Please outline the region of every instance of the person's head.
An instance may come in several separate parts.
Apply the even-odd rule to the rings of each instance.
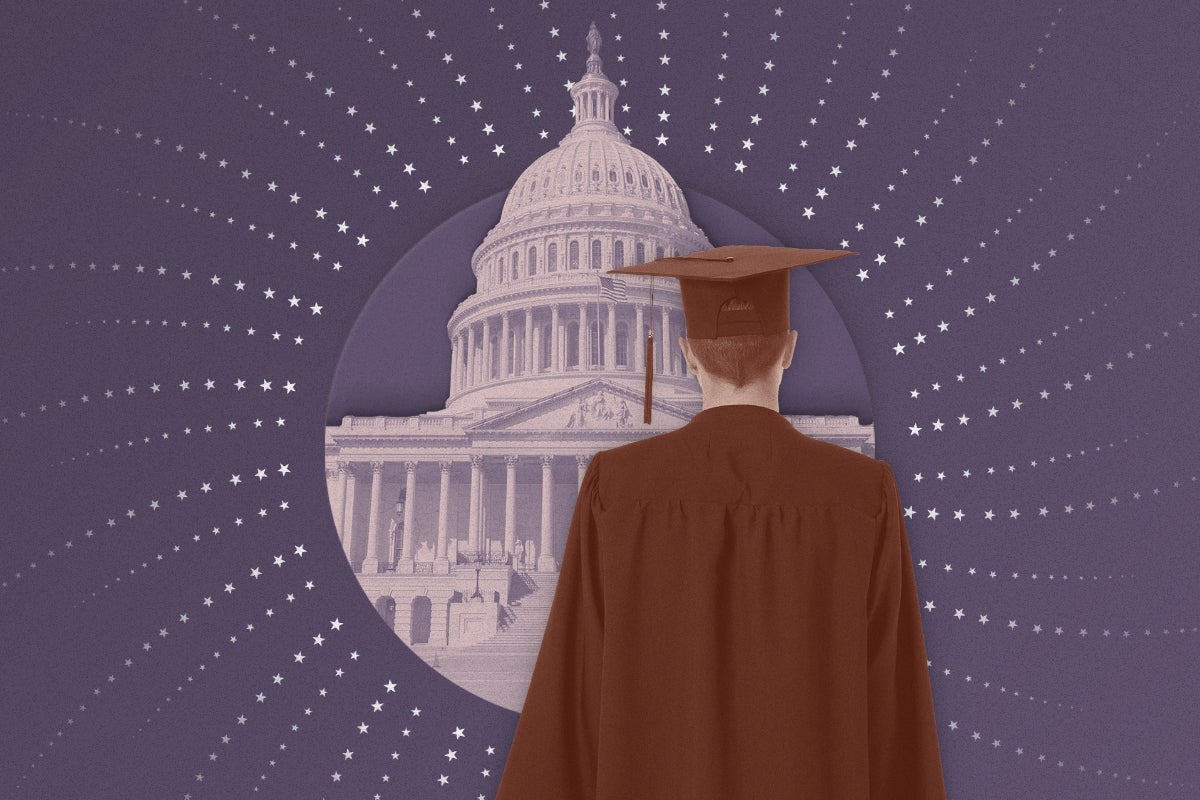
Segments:
[[[795,329],[768,334],[746,334],[705,339],[679,337],[679,342],[689,369],[696,376],[704,393],[716,388],[726,391],[753,389],[777,392],[784,370],[790,366],[794,353],[797,336]],[[753,304],[739,298],[732,298],[722,305],[721,310],[753,311]]]
[[[613,273],[670,277],[678,279],[686,329],[696,338],[680,339],[680,346],[689,369],[698,377],[705,407],[726,404],[757,404],[777,408],[782,372],[791,364],[797,333],[789,328],[789,271],[849,255],[857,252],[754,245],[729,245],[682,255],[660,257],[650,262],[608,270]],[[643,413],[643,421],[650,424],[654,360],[647,358]]]

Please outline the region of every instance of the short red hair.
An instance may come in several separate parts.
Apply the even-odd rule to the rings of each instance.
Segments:
[[[738,388],[765,377],[772,366],[780,361],[789,340],[789,331],[770,334],[750,334],[720,337],[712,339],[686,339],[695,358],[704,369],[715,377]],[[753,304],[739,298],[733,298],[722,304],[722,310],[753,310]]]

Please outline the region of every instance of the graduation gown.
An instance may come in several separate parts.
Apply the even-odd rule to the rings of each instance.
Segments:
[[[677,430],[599,453],[590,461],[578,495],[547,626],[498,790],[496,800],[626,800],[782,798],[857,800],[944,800],[945,794],[916,586],[895,478],[888,463],[801,434],[777,411],[753,404],[705,408]]]

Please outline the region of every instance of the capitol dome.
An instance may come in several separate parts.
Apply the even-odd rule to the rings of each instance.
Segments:
[[[587,36],[589,53],[583,77],[569,86],[575,123],[559,144],[525,169],[508,194],[498,222],[486,235],[470,260],[478,290],[455,310],[447,326],[455,356],[448,407],[460,411],[483,404],[499,384],[510,383],[508,395],[532,397],[555,392],[567,375],[605,378],[635,385],[643,371],[642,347],[651,325],[660,341],[654,367],[665,400],[675,394],[687,407],[698,401],[698,385],[688,373],[673,338],[685,334],[678,287],[674,281],[658,281],[651,299],[649,279],[639,276],[607,276],[606,270],[712,247],[703,232],[691,221],[687,203],[677,183],[660,163],[632,145],[613,123],[618,87],[603,74],[599,34],[593,24]]]
[[[525,218],[562,205],[564,201],[586,201],[604,203],[633,203],[648,210],[653,206],[672,222],[690,225],[686,202],[678,186],[665,168],[649,155],[632,146],[611,120],[618,90],[600,71],[600,58],[595,55],[589,58],[589,71],[582,80],[571,86],[576,124],[555,149],[538,158],[522,174],[509,193],[502,212],[499,230],[519,223]]]
[[[498,228],[501,230],[567,202],[630,203],[649,211],[657,211],[672,222],[690,224],[686,201],[672,177],[655,159],[635,147],[613,126],[590,132],[577,126],[560,141],[559,147],[540,157],[523,172],[506,199]]]

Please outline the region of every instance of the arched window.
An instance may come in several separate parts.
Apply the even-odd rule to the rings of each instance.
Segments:
[[[515,280],[518,278],[519,262],[519,254],[517,250],[513,250],[511,254],[511,278]]]
[[[597,238],[591,241],[590,267],[594,269],[599,269],[601,266],[601,242]]]
[[[498,266],[497,275],[497,281],[498,283],[503,281],[505,276],[505,262],[503,257],[500,257]]]
[[[625,266],[624,257],[624,240],[618,240],[614,242],[613,255],[613,267],[617,268]]]
[[[629,170],[625,170],[625,182],[628,184],[632,184],[634,183],[633,179],[632,174]]]
[[[615,356],[616,360],[616,366],[628,366],[629,362],[628,355],[628,325],[624,322],[619,322],[616,327],[615,346],[616,352]]]
[[[577,240],[572,240],[569,244],[569,257],[568,268],[574,270],[579,268],[579,244]]]
[[[600,173],[599,168],[594,166],[592,170],[592,181],[598,183],[600,180]]]
[[[548,271],[551,272],[557,271],[557,243],[550,243],[548,246],[548,254],[547,259],[548,267]]]
[[[641,184],[643,188],[648,188],[648,182],[647,178],[645,174],[640,175],[641,180]]]
[[[660,259],[664,257],[664,250],[663,246],[659,245],[655,247],[655,258]]]
[[[566,327],[566,367],[576,367],[579,365],[578,360],[579,338],[580,333],[579,328],[579,323],[576,321],[570,321]]]
[[[676,208],[676,204],[675,195],[673,189],[669,183],[667,186],[667,191],[670,204],[672,208]]]
[[[391,629],[395,629],[396,605],[395,600],[390,596],[384,596],[375,601],[375,606],[387,626]],[[389,553],[389,560],[394,561],[395,557]]]
[[[617,183],[617,174],[615,168],[610,167],[608,173],[608,179],[610,183]]]
[[[635,246],[635,253],[636,259],[635,264],[640,264],[645,263],[645,247],[644,242],[638,241]]]
[[[527,266],[529,275],[532,276],[536,274],[537,262],[537,253],[536,248],[531,246],[528,252]]]

